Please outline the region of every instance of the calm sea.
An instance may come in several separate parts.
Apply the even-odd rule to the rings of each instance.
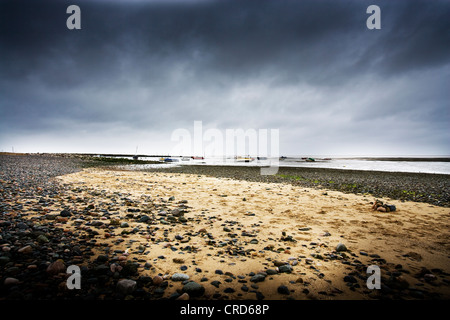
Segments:
[[[308,161],[304,158],[295,156],[277,160],[271,158],[259,160],[255,158],[255,160],[248,162],[237,161],[233,158],[213,157],[205,157],[205,159],[195,160],[189,158],[171,157],[176,162],[165,163],[153,165],[135,165],[136,169],[141,168],[150,167],[154,168],[168,166],[193,165],[219,165],[242,166],[258,166],[277,165],[280,167],[299,167],[322,168],[328,168],[348,170],[361,170],[380,171],[421,173],[450,174],[450,157],[438,157],[443,159],[437,159],[437,157],[424,157],[402,158],[398,157],[387,160],[382,158],[359,158],[327,157],[313,157],[314,161]],[[159,160],[159,158],[149,157],[144,158],[140,158],[140,160]]]

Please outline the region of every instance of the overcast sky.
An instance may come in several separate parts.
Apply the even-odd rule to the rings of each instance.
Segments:
[[[0,151],[33,152],[71,152],[134,153],[138,145],[138,153],[150,154],[169,153],[176,143],[170,140],[174,129],[184,128],[193,132],[194,121],[202,121],[204,129],[279,129],[281,155],[450,155],[450,1],[374,1],[324,1],[244,0],[228,1],[198,0],[140,1],[136,0],[64,1],[0,1]],[[367,6],[377,4],[381,10],[381,30],[369,30],[366,26]],[[66,28],[67,8],[72,3],[81,8],[81,31]]]

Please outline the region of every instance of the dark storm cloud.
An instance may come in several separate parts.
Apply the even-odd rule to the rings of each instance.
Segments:
[[[375,132],[363,124],[367,118],[383,118],[388,114],[396,120],[401,140],[407,130],[419,125],[438,133],[448,124],[448,93],[443,83],[449,79],[450,45],[450,3],[445,1],[155,1],[5,1],[0,4],[0,87],[2,97],[0,101],[0,142],[16,135],[31,135],[36,132],[53,134],[84,131],[99,134],[109,127],[152,131],[166,129],[168,137],[173,128],[190,126],[194,120],[203,120],[220,128],[250,126],[284,128],[300,139],[312,132],[318,135],[322,132],[351,139],[352,135],[343,129],[351,126],[373,138]],[[66,7],[71,4],[79,4],[82,14],[82,30],[71,31],[66,28]],[[366,7],[376,3],[382,8],[382,29],[374,31],[366,28]],[[445,135],[435,139],[437,148],[450,140]],[[379,141],[384,141],[390,135],[378,132]]]

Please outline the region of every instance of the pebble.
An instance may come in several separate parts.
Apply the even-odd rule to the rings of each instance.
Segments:
[[[125,295],[128,295],[132,293],[135,289],[137,284],[136,281],[129,279],[123,279],[117,282],[117,287],[116,287],[119,292]]]
[[[278,267],[278,271],[281,273],[288,273],[292,272],[293,269],[291,265],[287,264],[285,265],[281,265],[283,266]]]
[[[63,217],[70,217],[72,215],[70,211],[68,210],[63,210],[60,212],[60,216]]]
[[[55,275],[61,273],[65,273],[66,271],[66,267],[63,261],[64,260],[59,259],[49,265],[46,270],[50,275]]]
[[[281,266],[286,265],[286,262],[281,261],[277,260],[276,259],[273,263],[274,265],[278,267]]]
[[[253,275],[250,280],[252,282],[261,282],[265,280],[266,276],[263,274],[260,273]]]
[[[157,275],[153,277],[152,281],[154,285],[159,286],[162,282],[163,284],[164,280],[163,277],[162,277],[158,275]]]
[[[344,245],[346,244],[340,243],[336,246],[336,251],[338,252],[347,251],[347,247]]]
[[[7,277],[6,279],[5,277],[4,284],[6,286],[19,284],[20,281],[18,279],[11,277]]]
[[[344,277],[344,282],[352,283],[356,283],[358,282],[356,278],[355,277],[351,275],[348,275]]]
[[[184,292],[186,293],[181,294],[178,298],[175,299],[177,300],[189,300],[189,298],[190,298],[188,293]]]
[[[198,297],[202,296],[205,292],[205,288],[201,285],[193,281],[186,283],[183,287],[183,292],[187,293],[191,297]]]
[[[176,273],[174,274],[173,274],[171,279],[173,280],[171,281],[184,281],[189,279],[190,278],[189,275],[181,273]]]
[[[36,240],[40,243],[43,244],[43,243],[47,243],[49,242],[48,238],[44,235],[39,235]]]
[[[281,285],[277,288],[277,292],[281,294],[288,295],[290,294],[290,291],[287,286],[283,285]]]
[[[25,246],[19,249],[18,252],[24,254],[28,254],[32,252],[33,252],[33,248],[29,245]]]

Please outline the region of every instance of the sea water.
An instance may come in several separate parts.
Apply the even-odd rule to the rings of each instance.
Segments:
[[[259,167],[264,166],[295,167],[324,168],[348,170],[357,170],[376,171],[399,172],[446,174],[450,174],[450,161],[436,161],[431,158],[414,158],[414,161],[405,161],[411,158],[399,158],[391,161],[374,158],[367,159],[359,158],[317,157],[314,162],[305,161],[305,158],[294,156],[283,159],[271,158],[259,160],[255,157],[253,161],[247,162],[236,161],[233,157],[205,157],[205,159],[197,160],[191,159],[183,162],[182,158],[174,157],[180,161],[173,163],[149,164],[130,165],[135,169],[156,168],[163,168],[186,165],[217,165],[240,166],[255,166]],[[159,160],[159,158],[147,157],[145,158],[140,158],[140,160]],[[322,160],[325,158],[331,158],[331,160]]]

